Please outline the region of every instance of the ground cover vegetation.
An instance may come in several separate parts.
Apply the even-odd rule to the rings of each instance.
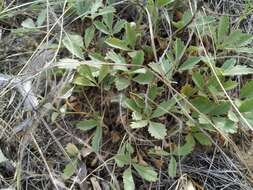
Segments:
[[[0,125],[0,189],[108,189],[183,189],[187,190],[202,189],[252,189],[252,173],[253,169],[252,154],[253,106],[252,28],[251,24],[252,19],[253,3],[249,1],[139,0],[53,0],[17,1],[13,0],[0,2],[0,63],[0,87],[1,116]]]

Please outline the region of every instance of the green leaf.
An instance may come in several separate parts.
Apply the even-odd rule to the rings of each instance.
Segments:
[[[37,26],[41,26],[44,22],[46,18],[47,14],[47,10],[45,9],[41,10],[41,12],[39,14],[36,22]]]
[[[166,126],[163,124],[155,122],[149,122],[149,125],[148,130],[151,135],[152,136],[157,139],[164,139],[164,137],[165,137],[167,133]]]
[[[176,28],[181,29],[187,25],[191,21],[193,17],[193,13],[189,10],[185,11],[183,15],[181,20],[177,22],[172,22],[172,23]]]
[[[128,70],[126,66],[120,65],[121,64],[126,64],[125,58],[121,56],[122,55],[116,53],[113,51],[109,51],[108,53],[107,51],[106,58],[111,60],[115,63],[116,63],[114,67],[114,70],[119,70],[126,71]]]
[[[213,103],[213,108],[210,113],[210,114],[215,115],[222,115],[228,113],[228,112],[231,107],[231,103],[228,101],[221,101],[218,103]]]
[[[164,76],[162,75],[164,75],[164,71],[161,65],[161,64],[154,63],[150,63],[149,65],[153,71],[154,71],[160,75]]]
[[[66,150],[69,155],[73,156],[77,156],[79,154],[79,150],[78,149],[75,145],[76,144],[70,143],[68,143],[66,147]]]
[[[124,20],[121,19],[117,20],[117,21],[115,25],[114,24],[113,32],[114,34],[118,33],[124,28],[126,21]]]
[[[240,97],[243,98],[249,98],[253,97],[253,80],[248,82],[241,88],[240,93]]]
[[[90,10],[92,6],[92,0],[80,1],[75,1],[69,0],[71,1],[67,1],[71,4],[69,5],[72,6],[75,10],[79,16],[84,15],[84,17],[86,13],[87,15]]]
[[[85,77],[83,76],[78,76],[74,79],[73,83],[77,85],[84,86],[96,86],[94,83]]]
[[[251,126],[253,126],[253,114],[250,112],[246,112],[248,113],[244,113],[243,115],[247,121],[248,121]],[[241,120],[242,124],[244,121]]]
[[[98,121],[97,121],[93,119],[88,119],[90,120],[86,120],[78,122],[76,125],[77,128],[84,131],[87,131],[94,128],[98,125]]]
[[[132,112],[132,119],[136,121],[144,119],[142,117],[142,114],[138,112],[134,112],[136,111]]]
[[[136,28],[135,24],[129,23],[127,23],[126,26],[126,40],[129,45],[133,48],[134,48],[136,42],[137,36],[137,32],[135,30],[135,26]]]
[[[67,34],[63,39],[62,41],[64,46],[71,52],[69,53],[71,53],[77,57],[83,59],[83,53],[82,49],[84,48],[83,40],[81,36],[76,34]]]
[[[200,34],[203,35],[205,35],[211,32],[212,32],[212,28],[211,30],[212,24],[216,23],[216,18],[213,16],[208,16],[203,14],[199,12],[198,12],[196,16],[195,15],[194,23],[193,21],[190,25],[190,27],[195,28],[197,28],[198,29]]]
[[[196,89],[194,88],[189,84],[186,84],[180,88],[182,89],[180,90],[181,94],[183,94],[187,97],[191,97],[192,96],[196,93]]]
[[[159,64],[161,67],[164,74],[165,75],[169,73],[175,66],[174,64],[175,64],[174,56],[170,50],[166,55],[166,56],[162,58],[159,60]]]
[[[213,121],[216,127],[227,133],[236,133],[237,129],[235,123],[232,121],[226,118],[222,117],[215,117],[214,116]]]
[[[156,4],[158,7],[162,7],[172,3],[176,0],[157,0],[156,3]]]
[[[144,52],[141,50],[137,51],[136,51],[128,53],[129,55],[132,59],[132,64],[135,65],[142,65],[144,61]]]
[[[176,177],[177,169],[177,163],[175,158],[173,157],[175,156],[171,156],[171,157],[168,169],[168,173],[170,177]]]
[[[142,128],[148,125],[148,121],[146,120],[139,120],[141,121],[137,121],[131,122],[130,127],[134,129],[141,128]]]
[[[99,14],[98,12],[95,16],[97,17],[98,16],[106,15],[112,13],[114,13],[116,11],[114,7],[112,6],[106,6],[101,9],[99,9]],[[103,2],[100,0],[98,0],[102,5],[103,7]]]
[[[108,34],[106,35],[110,35],[110,31],[104,23],[100,21],[95,21],[94,24],[97,29],[103,33]]]
[[[237,87],[238,85],[239,84],[235,81],[232,81],[230,78],[229,80],[223,83],[223,87],[226,88],[224,89],[228,91],[233,89]]]
[[[95,32],[95,28],[92,26],[88,27],[85,31],[84,41],[85,43],[85,47],[88,48],[91,42],[94,37]]]
[[[138,106],[134,100],[128,98],[124,101],[126,102],[124,102],[128,109],[129,109],[135,112],[140,113],[141,111],[141,110]]]
[[[131,160],[130,155],[122,154],[118,154],[114,157],[115,161],[119,167],[124,167],[124,165],[128,165],[129,164]]]
[[[184,145],[180,146],[180,145],[174,150],[174,154],[180,156],[185,156],[189,154],[193,151],[195,145],[195,141],[192,135],[189,133],[186,137],[186,143]]]
[[[159,60],[159,63],[163,71],[164,75],[168,75],[173,69],[175,67],[174,63],[175,64],[174,56],[171,51],[168,51],[167,55],[166,53],[166,56]]]
[[[249,99],[244,100],[240,106],[239,109],[240,112],[249,112],[253,111],[253,98],[249,98]]]
[[[252,41],[253,37],[251,34],[243,33],[241,31],[237,30],[238,31],[234,31],[225,39],[223,44],[222,44],[224,48],[234,49],[240,47],[248,45]]]
[[[208,146],[212,145],[212,143],[208,137],[203,133],[201,132],[197,132],[199,133],[193,133],[194,138],[202,145],[207,145]]]
[[[134,70],[129,72],[129,74],[145,74],[147,72],[147,69],[146,68],[135,69],[135,70],[133,69]],[[133,68],[133,67],[132,67]]]
[[[163,116],[163,115],[168,113],[170,110],[171,109],[175,106],[176,102],[175,98],[174,98],[164,101],[158,105],[154,112],[153,113],[151,117],[151,118],[155,118]]]
[[[129,51],[130,49],[129,50],[127,42],[121,40],[116,38],[107,38],[105,42],[110,46],[114,48],[117,48],[122,50]]]
[[[139,108],[144,108],[149,106],[146,104],[145,103],[144,97],[136,94],[135,98],[134,96],[134,102],[135,100],[136,104]]]
[[[134,153],[134,150],[131,144],[129,143],[125,143],[125,147],[128,155]]]
[[[66,165],[63,171],[62,177],[64,177],[62,178],[66,180],[68,179],[75,173],[77,166],[77,161],[76,159],[72,161]]]
[[[214,94],[212,95],[217,95],[214,93],[218,93],[218,90],[219,92],[221,88],[220,87],[219,83],[218,83],[216,78],[214,76],[210,76],[207,82],[207,86],[210,92]],[[221,82],[224,80],[224,76],[219,75],[218,77]]]
[[[170,55],[166,56],[169,58],[167,59],[165,59],[165,58],[161,60],[160,61],[160,65],[162,69],[162,73],[163,77],[165,77],[168,79],[166,80],[171,80],[173,74],[172,72],[174,67],[173,65],[175,64],[173,59],[175,58],[169,57],[173,55]]]
[[[153,73],[148,70],[147,69],[146,73],[142,74],[140,74],[134,78],[133,77],[133,81],[134,81],[142,85],[149,84],[153,81],[154,77]]]
[[[237,65],[229,69],[223,71],[223,76],[231,76],[242,75],[246,75],[253,74],[253,69],[243,65]]]
[[[94,52],[93,54],[93,52],[89,54],[89,58],[94,61],[96,62],[100,62],[100,63],[105,61],[105,59],[104,55],[101,54],[101,52]]]
[[[181,39],[177,38],[176,39],[174,47],[176,61],[180,61],[179,60],[182,55],[184,48],[184,43]]]
[[[106,58],[111,60],[115,62],[113,63],[122,64],[126,64],[125,58],[120,55],[121,54],[118,54],[113,51],[109,51],[106,55]]]
[[[236,114],[231,110],[229,110],[227,116],[228,114],[228,118],[232,121],[236,123],[240,121],[239,120]]]
[[[90,66],[86,65],[82,65],[78,67],[78,74],[84,77],[93,82],[97,82],[96,81],[93,76],[92,73]]]
[[[195,98],[190,102],[195,106],[193,107],[196,107],[200,112],[205,113],[210,113],[210,110],[211,112],[213,108],[213,104],[207,97],[201,96],[199,96]]]
[[[34,21],[30,18],[28,18],[22,22],[21,25],[25,28],[36,28]]]
[[[199,63],[201,61],[201,57],[191,57],[187,59],[179,68],[180,71],[189,70],[193,69],[195,65]]]
[[[236,64],[237,60],[236,62],[236,59],[232,58],[227,60],[226,60],[222,66],[221,69],[225,70],[229,70],[233,68]]]
[[[92,149],[95,151],[93,152],[98,152],[100,148],[100,146],[102,139],[102,127],[98,126],[96,129],[94,137],[92,139]]]
[[[133,179],[131,167],[130,167],[124,171],[123,174],[123,178],[124,190],[134,190],[135,188],[134,180]]]
[[[223,42],[227,35],[229,31],[229,17],[225,16],[222,16],[219,22],[217,34],[217,39],[218,43],[219,43]]]
[[[103,6],[103,4],[101,0],[94,0],[96,1],[92,1],[89,13],[91,14],[91,18],[93,19],[98,16],[105,14],[109,13],[107,12],[111,12],[114,10],[110,10],[111,8],[112,7],[106,7],[102,8]],[[108,11],[107,8],[109,9]],[[87,0],[89,1],[91,0]],[[99,9],[99,13],[98,11]]]
[[[102,65],[99,71],[99,73],[98,82],[101,83],[106,76],[111,72],[110,66],[106,65]]]
[[[204,88],[204,84],[205,84],[204,78],[201,74],[200,72],[193,72],[192,77],[192,79],[195,85],[201,90]]]
[[[140,176],[144,178],[146,180],[150,182],[155,182],[157,179],[157,173],[153,170],[154,169],[148,166],[143,166],[139,164],[133,164],[133,166]]]
[[[130,80],[122,77],[117,77],[115,80],[115,84],[118,91],[120,91],[126,88],[131,84]]]
[[[110,28],[110,32],[112,30],[113,20],[113,14],[111,11],[110,13],[103,15],[103,20],[106,25],[109,30]]]
[[[150,85],[149,87],[148,94],[147,92],[148,99],[153,100],[159,95],[161,94],[164,89],[162,88],[164,87],[157,87],[156,84],[154,85]]]

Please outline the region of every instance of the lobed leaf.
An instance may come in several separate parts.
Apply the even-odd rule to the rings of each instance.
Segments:
[[[240,93],[240,97],[243,98],[249,98],[253,97],[253,81],[250,81],[248,82],[241,88]]]
[[[134,179],[133,179],[131,167],[127,168],[123,173],[123,178],[124,190],[134,190],[135,188]]]
[[[149,125],[148,130],[151,135],[152,136],[156,138],[157,139],[164,139],[165,135],[166,137],[167,131],[165,125],[160,123],[154,122],[149,122]]]
[[[71,52],[69,53],[71,53],[77,57],[81,59],[83,59],[83,53],[82,49],[84,48],[83,39],[80,35],[74,34],[67,34],[63,39],[62,41],[64,46]]]
[[[151,182],[155,182],[157,179],[157,174],[153,169],[152,167],[140,165],[141,164],[133,164],[134,169],[138,172],[138,174],[146,180]]]

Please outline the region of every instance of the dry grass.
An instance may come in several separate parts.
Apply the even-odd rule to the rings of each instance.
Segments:
[[[0,75],[0,149],[8,160],[0,164],[0,188],[6,188],[22,190],[41,189],[78,189],[82,190],[91,189],[110,189],[113,183],[116,189],[122,188],[121,179],[122,169],[116,167],[113,157],[118,151],[120,145],[130,140],[139,150],[139,159],[145,156],[145,152],[148,148],[160,145],[166,146],[165,141],[160,143],[155,140],[150,140],[146,133],[133,133],[126,124],[126,112],[121,105],[109,102],[112,97],[118,95],[117,93],[94,90],[89,90],[78,93],[73,93],[72,97],[74,101],[67,101],[61,98],[63,89],[73,80],[73,72],[69,71],[59,75],[51,66],[58,59],[66,56],[66,52],[60,48],[62,36],[74,25],[77,18],[67,13],[66,1],[58,10],[53,10],[51,5],[55,1],[45,1],[42,7],[47,10],[47,19],[43,31],[33,36],[29,36],[28,40],[33,39],[35,45],[27,44],[26,36],[13,36],[9,35],[9,29],[14,28],[20,23],[18,16],[23,17],[22,12],[16,17],[1,22],[0,39],[3,43],[0,50],[2,54],[0,60],[1,66],[0,71],[5,75]],[[157,163],[156,167],[159,174],[159,180],[155,183],[148,183],[138,176],[135,180],[139,189],[184,189],[190,181],[196,188],[209,190],[220,189],[238,189],[249,190],[253,188],[251,179],[247,177],[247,169],[239,160],[237,155],[227,148],[223,151],[218,144],[208,151],[199,149],[190,156],[179,160],[179,169],[181,177],[177,179],[169,177],[164,166],[159,169],[159,159],[169,163],[169,158],[160,157],[141,161],[153,164]],[[241,17],[241,12],[245,10],[245,4],[240,0],[231,1],[226,0],[218,1],[209,0],[204,2],[205,13],[217,15],[229,13],[234,23],[234,27],[239,27],[251,34],[253,30],[252,25],[253,16],[251,9],[243,13],[245,17]],[[100,151],[96,153],[92,152],[90,147],[91,133],[82,133],[74,127],[75,122],[84,116],[88,117],[94,108],[104,114],[106,127],[104,138]],[[65,166],[72,159],[67,153],[65,148],[70,143],[75,144],[81,152],[77,170],[74,176],[65,182],[62,177],[62,173]],[[149,12],[146,10],[148,17],[149,31],[147,35],[150,40],[155,59],[158,60],[153,33],[153,28]],[[177,137],[168,137],[169,141],[180,141],[183,131],[179,121],[171,119],[171,123],[178,123],[179,130],[172,134]],[[13,1],[9,5],[9,12],[18,10],[19,7],[27,7],[30,3],[19,3]],[[170,18],[166,17],[166,22],[165,26],[170,28]],[[71,111],[64,113],[60,110],[67,107]],[[126,134],[131,137],[127,139]],[[53,118],[57,112],[57,117]],[[34,12],[29,13],[33,16]]]

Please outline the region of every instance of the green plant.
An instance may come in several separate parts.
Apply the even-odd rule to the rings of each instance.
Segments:
[[[62,177],[66,180],[70,178],[76,171],[78,163],[80,160],[80,152],[76,146],[74,144],[70,143],[66,145],[66,151],[70,157],[71,160],[70,161],[66,166],[65,164],[65,167],[63,171]]]
[[[96,129],[94,135],[92,139],[92,145],[93,151],[98,152],[100,147],[100,145],[102,138],[102,122],[100,117],[98,115],[95,119],[91,119],[78,122],[76,126],[79,129],[83,131],[88,131],[95,128]]]
[[[253,130],[253,109],[252,52],[253,35],[243,25],[252,26],[247,22],[252,12],[252,1],[249,0],[231,4],[228,11],[225,6],[227,2],[210,1],[162,0],[59,0],[11,1],[0,1],[0,32],[1,72],[0,76],[1,96],[1,117],[0,162],[1,189],[40,189],[45,187],[51,189],[127,189],[125,190],[156,188],[174,188],[189,189],[189,182],[196,180],[191,186],[204,184],[204,188],[251,189],[246,186],[248,171],[236,167],[241,165],[233,156],[244,157],[237,143],[245,145],[244,138],[252,137],[248,131]],[[31,93],[36,100],[36,105],[27,110],[27,97]],[[186,171],[190,161],[197,172]],[[231,170],[218,180],[221,170]],[[203,177],[199,169],[207,170],[209,175]],[[31,67],[36,67],[37,63],[44,65],[31,71]],[[217,14],[213,14],[220,6],[223,10]],[[202,163],[208,162],[212,165],[203,167]],[[220,180],[228,180],[228,185]],[[225,155],[229,150],[233,153]],[[232,155],[233,159],[227,160]],[[232,177],[235,183],[231,183]]]
[[[62,40],[65,47],[75,56],[86,61],[77,61],[76,73],[73,85],[96,88],[107,91],[114,90],[122,95],[117,101],[122,107],[129,111],[127,124],[131,132],[148,131],[149,137],[159,140],[166,140],[168,133],[168,129],[176,131],[180,128],[183,140],[171,149],[163,150],[162,154],[170,159],[168,166],[168,174],[172,177],[177,176],[177,160],[192,153],[196,145],[212,146],[212,136],[218,132],[225,138],[229,135],[236,133],[241,122],[245,121],[252,123],[252,117],[248,117],[253,110],[253,104],[251,91],[253,87],[251,81],[241,88],[241,97],[229,97],[227,93],[237,88],[238,83],[233,77],[238,75],[245,76],[253,73],[253,69],[232,57],[217,59],[223,55],[232,55],[232,53],[249,53],[253,51],[249,46],[253,39],[252,35],[244,33],[238,30],[231,30],[229,18],[224,16],[218,19],[196,11],[196,15],[189,11],[185,11],[180,19],[172,22],[176,30],[170,41],[169,50],[165,50],[157,61],[155,57],[156,51],[152,45],[153,38],[158,38],[159,32],[156,32],[146,44],[142,44],[145,38],[144,31],[138,24],[120,19],[116,19],[113,12],[106,13],[99,17],[92,17],[92,25],[86,29],[84,39],[78,34],[69,34]],[[122,145],[114,158],[118,166],[126,168],[123,173],[123,181],[126,189],[134,189],[133,169],[147,181],[157,181],[157,174],[152,167],[140,165],[133,155],[137,152],[128,141]],[[146,7],[153,17],[152,23],[159,27],[158,10],[161,8],[174,6],[174,1],[149,1]],[[100,119],[96,118],[79,122],[78,128],[85,131],[96,128],[94,138],[102,138],[102,131],[98,124],[104,122]],[[98,31],[104,40],[102,47],[107,51],[101,52],[91,51],[89,47]],[[165,121],[169,118],[178,122],[173,129]],[[184,39],[179,33],[184,30],[189,31],[188,40]],[[99,151],[99,143],[93,144],[94,151]],[[180,83],[177,78],[179,74],[184,83]],[[152,61],[145,61],[149,55]],[[155,54],[150,56],[150,52]],[[124,34],[122,31],[124,26]],[[170,95],[166,95],[168,91]]]
[[[134,181],[132,175],[132,168],[134,168],[138,173],[141,176],[146,180],[152,182],[156,181],[157,179],[157,174],[152,167],[148,166],[140,165],[134,158],[133,160],[131,155],[134,153],[134,150],[132,146],[128,143],[125,143],[120,149],[118,153],[115,157],[115,160],[118,166],[121,167],[127,166],[127,168],[123,173],[124,188],[127,189],[134,189],[135,185],[134,186]]]

